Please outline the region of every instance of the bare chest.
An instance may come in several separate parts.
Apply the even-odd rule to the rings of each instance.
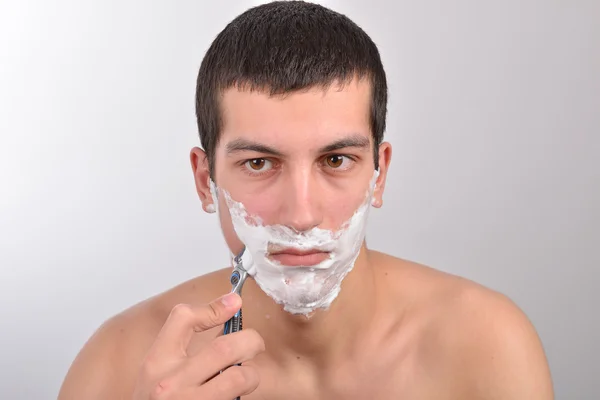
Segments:
[[[296,400],[314,399],[319,400],[349,400],[408,399],[412,400],[427,399],[445,400],[464,399],[463,395],[452,378],[451,374],[442,374],[435,368],[430,369],[417,359],[409,359],[396,363],[382,363],[377,360],[369,362],[353,362],[342,365],[321,377],[300,376],[265,366],[257,366],[261,377],[261,383],[255,392],[242,398],[246,400],[273,400],[277,399]]]

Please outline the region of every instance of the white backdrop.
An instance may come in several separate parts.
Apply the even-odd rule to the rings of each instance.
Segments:
[[[1,367],[0,399],[54,399],[70,362],[95,328],[108,317],[139,301],[190,278],[227,265],[227,253],[214,215],[204,215],[197,199],[188,160],[189,149],[198,143],[194,113],[195,78],[202,56],[216,34],[236,15],[258,2],[242,1],[12,1],[0,0],[0,319]],[[388,75],[391,94],[387,138],[395,148],[382,211],[373,211],[368,235],[370,247],[473,279],[510,296],[527,312],[540,333],[551,364],[558,399],[599,399],[597,371],[599,353],[600,181],[600,5],[599,1],[434,1],[334,1],[322,2],[355,19],[378,43]]]

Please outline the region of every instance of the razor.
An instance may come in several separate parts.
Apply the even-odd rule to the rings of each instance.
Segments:
[[[236,293],[241,296],[242,287],[248,275],[248,274],[244,267],[244,262],[249,263],[249,254],[245,253],[245,249],[233,258],[234,269],[230,277],[230,282],[232,286],[231,293]],[[230,318],[225,324],[223,334],[225,335],[237,332],[242,330],[242,308],[240,308],[233,317]],[[234,400],[240,400],[239,396]],[[241,364],[236,364],[237,366],[241,366]]]
[[[232,286],[231,293],[236,293],[241,296],[242,287],[248,275],[247,271],[244,268],[243,261],[247,259],[244,255],[245,249],[233,259],[234,268],[230,278],[230,282]],[[242,330],[242,309],[240,308],[233,317],[226,322],[224,328],[224,335],[234,333]]]

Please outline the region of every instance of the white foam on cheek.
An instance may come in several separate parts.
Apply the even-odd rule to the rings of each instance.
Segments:
[[[366,222],[374,188],[379,172],[375,171],[363,202],[350,219],[343,224],[339,230],[333,231],[314,228],[305,232],[298,232],[286,226],[280,225],[264,225],[259,217],[248,214],[242,203],[234,201],[227,191],[219,188],[211,181],[211,191],[218,211],[218,194],[223,194],[230,214],[234,230],[246,247],[244,255],[249,266],[247,270],[261,288],[266,293],[278,303],[283,305],[285,310],[294,314],[308,314],[319,308],[328,308],[339,293],[342,280],[352,269],[363,242],[366,231]],[[268,245],[300,249],[319,249],[330,252],[330,257],[319,264],[308,267],[297,267],[283,266],[268,258]]]

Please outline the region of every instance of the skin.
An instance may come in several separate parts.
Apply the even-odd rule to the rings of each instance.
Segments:
[[[368,398],[542,400],[553,399],[552,383],[545,354],[534,328],[522,311],[508,298],[468,280],[368,249],[364,243],[352,271],[345,277],[340,294],[328,310],[316,310],[309,317],[289,314],[262,292],[251,278],[246,282],[241,299],[236,297],[231,307],[212,300],[230,291],[229,267],[191,280],[134,306],[106,321],[89,340],[73,362],[62,386],[59,399],[183,399],[194,390],[205,390],[195,398],[231,399],[235,389],[247,399],[363,399]],[[268,224],[284,224],[300,231],[316,227],[335,229],[352,215],[362,201],[374,168],[373,142],[369,128],[370,85],[365,81],[357,81],[325,90],[318,88],[274,98],[262,93],[229,89],[222,95],[223,131],[216,150],[214,180],[252,213],[260,216]],[[211,212],[208,163],[202,149],[193,148],[190,158],[199,197],[206,212]],[[381,208],[392,147],[385,142],[378,147],[380,172],[372,206]],[[244,332],[219,338],[223,324],[244,303]],[[218,214],[225,240],[234,254],[243,249],[226,211]],[[234,361],[243,361],[243,367],[230,367],[228,376],[209,377]],[[351,146],[326,149],[344,141]]]

